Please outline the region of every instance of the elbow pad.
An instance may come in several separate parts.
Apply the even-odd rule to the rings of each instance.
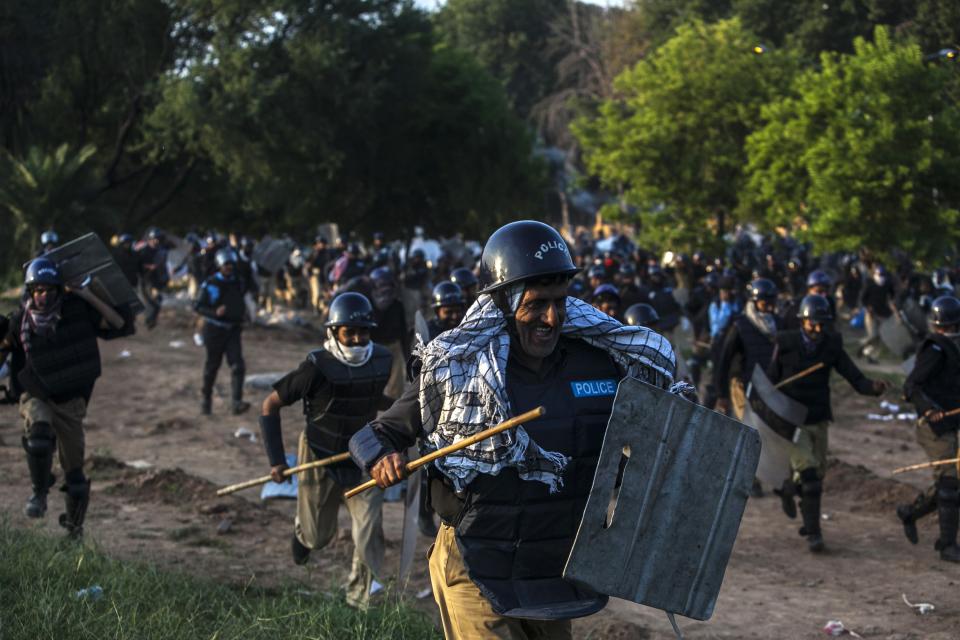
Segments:
[[[260,416],[259,423],[264,446],[269,462],[271,466],[277,466],[286,463],[281,427],[281,420],[279,415],[267,415],[265,416]]]

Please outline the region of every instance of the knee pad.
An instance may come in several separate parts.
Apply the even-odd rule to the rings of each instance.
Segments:
[[[938,480],[937,498],[939,503],[944,504],[957,504],[960,500],[960,482],[957,478],[949,476],[941,476]]]
[[[810,469],[806,469],[800,472],[801,490],[803,495],[814,496],[822,494],[822,482],[818,475],[817,470],[812,468]]]
[[[26,452],[30,455],[38,457],[42,457],[52,455],[55,450],[55,434],[49,423],[43,422],[36,422],[32,424],[28,433],[23,439],[23,445]]]
[[[76,469],[66,473],[64,489],[68,496],[76,500],[82,500],[89,496],[90,490],[90,483],[81,469]]]

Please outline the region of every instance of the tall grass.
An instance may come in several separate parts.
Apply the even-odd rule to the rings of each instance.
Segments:
[[[271,590],[230,586],[177,573],[164,572],[151,565],[116,561],[97,550],[29,530],[17,529],[0,520],[0,640],[81,639],[209,639],[320,639],[375,638],[412,639],[440,637],[427,616],[393,599],[362,613],[347,606],[342,598],[306,595],[294,586]],[[76,591],[98,584],[104,591],[100,599],[77,598]]]

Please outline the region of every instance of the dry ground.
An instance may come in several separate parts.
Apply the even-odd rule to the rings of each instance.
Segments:
[[[232,435],[241,426],[257,432],[255,414],[228,416],[225,400],[229,387],[228,369],[222,368],[213,417],[200,417],[198,386],[204,352],[190,342],[191,318],[183,312],[167,309],[154,332],[141,331],[129,339],[101,344],[104,372],[92,399],[87,424],[88,470],[94,480],[87,539],[116,557],[143,560],[232,582],[270,584],[294,579],[312,591],[335,590],[347,571],[351,552],[346,513],[340,513],[341,535],[332,547],[316,553],[306,567],[294,567],[289,557],[293,502],[260,503],[253,489],[229,498],[215,498],[215,487],[263,474],[268,470],[261,446]],[[703,623],[680,619],[680,625],[689,638],[817,638],[827,620],[838,619],[865,638],[943,639],[960,637],[960,567],[940,562],[932,548],[936,533],[935,517],[922,523],[920,545],[908,544],[892,511],[895,503],[910,499],[928,477],[924,472],[890,478],[891,468],[924,459],[906,422],[867,422],[865,413],[879,412],[877,399],[860,397],[838,382],[834,403],[838,418],[831,432],[833,459],[824,502],[827,553],[811,556],[796,531],[798,523],[783,516],[774,497],[750,500],[713,620]],[[21,509],[29,490],[15,407],[0,406],[0,473],[8,486],[0,495],[0,515],[19,525],[57,530],[55,515],[61,511],[60,495],[52,494],[49,516],[39,524],[22,517]],[[616,600],[602,613],[574,623],[577,638],[673,638],[668,622],[662,612]],[[320,339],[309,331],[255,328],[245,332],[244,346],[249,374],[291,370]],[[387,566],[395,566],[399,549],[401,505],[386,505]],[[284,410],[285,435],[291,452],[302,420],[297,407]],[[408,591],[412,596],[429,585],[425,561],[418,563]],[[920,617],[901,601],[902,593],[913,602],[935,603],[936,611]],[[141,471],[121,464],[143,460],[152,466]],[[248,390],[248,398],[257,405],[265,392]],[[423,558],[429,543],[421,537],[418,550]],[[426,598],[419,605],[433,611],[432,599]],[[898,393],[890,392],[887,399],[896,402]]]

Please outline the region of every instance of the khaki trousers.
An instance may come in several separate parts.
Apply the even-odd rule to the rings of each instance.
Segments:
[[[745,389],[742,382],[738,378],[730,379],[729,391],[730,405],[736,419],[742,421],[746,402]]]
[[[347,500],[343,499],[343,488],[321,467],[298,474],[297,514],[295,521],[295,535],[302,544],[311,549],[322,549],[334,538],[338,530],[338,513],[340,505],[345,502],[351,517],[351,533],[354,549],[351,570],[346,587],[346,601],[353,606],[363,607],[369,603],[372,580],[381,572],[385,548],[382,521],[383,491],[376,487]],[[313,461],[316,457],[309,446],[305,432],[300,434],[298,449],[298,465]]]
[[[790,462],[793,473],[793,480],[797,483],[801,482],[800,475],[802,471],[812,468],[817,470],[817,474],[820,479],[825,477],[827,462],[829,420],[815,424],[801,426],[797,442],[790,447]]]
[[[80,397],[61,403],[42,400],[23,393],[20,400],[19,410],[24,422],[24,434],[28,435],[34,422],[44,422],[51,426],[56,436],[59,460],[64,473],[82,468],[85,454],[85,437],[83,429],[83,421],[86,411],[86,401]]]
[[[958,454],[958,432],[952,430],[939,436],[933,430],[930,425],[918,422],[916,426],[916,439],[918,443],[932,461],[956,458]],[[935,483],[942,476],[958,478],[958,469],[956,464],[934,466],[932,470]]]
[[[389,350],[392,357],[392,362],[390,375],[386,386],[383,392],[384,395],[394,400],[398,399],[402,395],[406,385],[406,362],[400,341],[394,341],[383,345]]]
[[[493,611],[492,606],[469,577],[456,542],[454,528],[446,524],[441,524],[436,540],[429,553],[429,570],[434,597],[439,607],[444,635],[447,640],[482,640],[491,639],[514,640],[567,640],[572,638],[571,620],[541,621],[500,616]]]

